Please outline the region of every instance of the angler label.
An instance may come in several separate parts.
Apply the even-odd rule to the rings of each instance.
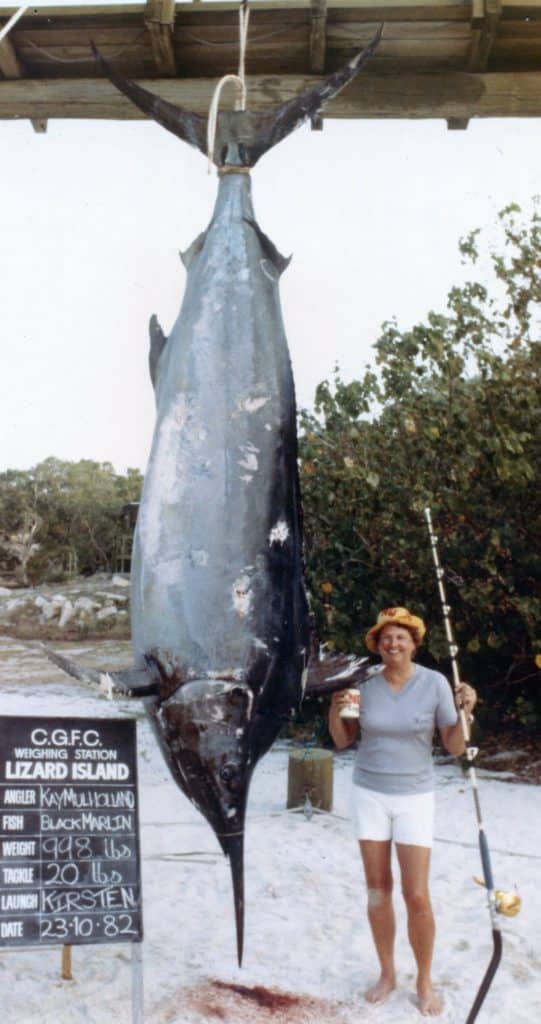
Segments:
[[[135,721],[111,719],[97,720],[2,717],[0,721],[0,946],[125,942],[142,941],[142,918],[138,824],[136,730]]]

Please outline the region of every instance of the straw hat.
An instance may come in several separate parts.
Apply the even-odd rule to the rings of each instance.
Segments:
[[[404,607],[391,607],[383,610],[379,613],[376,624],[369,629],[365,637],[365,643],[368,649],[373,653],[377,652],[378,637],[381,630],[385,625],[390,624],[407,627],[413,633],[416,646],[421,643],[426,632],[426,626],[421,618],[412,614]]]

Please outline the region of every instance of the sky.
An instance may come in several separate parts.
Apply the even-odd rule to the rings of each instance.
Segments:
[[[110,462],[120,473],[130,466],[145,470],[154,424],[154,400],[148,372],[148,319],[156,312],[166,335],[176,320],[186,276],[178,255],[209,224],[216,193],[216,173],[208,174],[206,158],[157,125],[149,122],[52,121],[46,134],[35,134],[29,122],[0,122],[0,172],[2,207],[0,222],[0,341],[3,371],[0,376],[0,469],[27,469],[51,455],[66,460],[90,459]],[[257,221],[283,254],[294,256],[281,281],[282,304],[300,407],[311,407],[318,382],[331,377],[336,363],[346,381],[360,375],[372,358],[372,347],[383,322],[395,316],[401,329],[424,318],[429,309],[443,310],[449,288],[465,278],[458,250],[458,239],[478,226],[493,240],[498,211],[512,201],[526,207],[540,191],[541,137],[538,120],[472,120],[467,131],[448,131],[444,121],[326,120],[323,133],[305,126],[264,156],[251,175]]]

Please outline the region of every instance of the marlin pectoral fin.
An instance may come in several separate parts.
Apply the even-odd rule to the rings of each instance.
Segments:
[[[113,689],[120,694],[136,698],[159,696],[161,692],[161,677],[149,667],[135,668],[104,673],[100,673],[102,687],[104,682],[104,675],[111,680]]]
[[[151,379],[154,389],[156,386],[158,364],[162,351],[166,344],[167,340],[155,314],[152,314],[149,325],[150,344],[149,359],[149,367]]]
[[[62,655],[54,651],[46,645],[40,643],[39,645],[51,662],[71,676],[108,696],[112,696],[116,693],[125,696],[131,696],[139,698],[159,695],[161,678],[150,666],[143,668],[134,668],[109,672],[92,669],[83,667]]]
[[[353,688],[364,682],[370,673],[368,658],[359,658],[351,655],[333,654],[318,658],[311,657],[309,661],[307,678],[303,698],[328,695],[340,689]]]
[[[251,226],[257,235],[265,256],[276,268],[279,275],[285,270],[291,261],[291,257],[286,257],[282,256],[272,241],[261,229],[255,220],[248,218],[243,218],[245,222]]]
[[[203,247],[207,233],[207,230],[198,235],[198,236],[186,250],[180,252],[180,257],[184,267],[188,270],[194,259],[201,251]]]
[[[206,135],[207,119],[185,110],[161,98],[120,75],[102,55],[95,45],[91,42],[92,50],[99,67],[115,86],[135,104],[138,108],[175,135],[205,153],[207,148]]]

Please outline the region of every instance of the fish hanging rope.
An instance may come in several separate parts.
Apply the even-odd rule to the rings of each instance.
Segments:
[[[6,37],[17,22],[25,13],[27,10],[29,5],[22,5],[0,29],[0,42]]]
[[[245,81],[245,57],[248,33],[249,16],[250,12],[247,0],[244,0],[239,9],[239,61],[238,74],[229,74],[221,78],[216,87],[210,104],[207,131],[208,174],[210,173],[213,159],[218,111],[221,90],[226,83],[233,82],[237,89],[237,97],[235,103],[235,110],[245,110],[247,93]]]

